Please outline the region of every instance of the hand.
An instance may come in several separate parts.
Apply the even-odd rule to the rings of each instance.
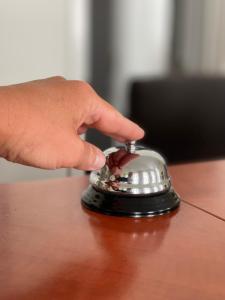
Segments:
[[[83,133],[90,127],[95,128],[117,140],[123,142],[130,140],[137,140],[143,137],[144,133],[142,129],[138,126],[124,117],[114,108],[108,103],[99,97],[91,87],[87,83],[79,81],[70,81],[60,77],[55,77],[43,80],[39,80],[21,84],[3,87],[0,88],[0,155],[8,160],[26,165],[47,169],[53,169],[67,167],[75,168],[83,170],[91,170],[101,168],[105,162],[105,157],[99,148],[81,139],[79,135]]]

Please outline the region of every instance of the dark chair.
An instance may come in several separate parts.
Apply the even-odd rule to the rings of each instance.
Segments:
[[[143,143],[162,153],[169,163],[175,163],[213,159],[225,157],[225,78],[197,77],[181,77],[177,78],[169,77],[168,78],[136,81],[131,85],[131,118],[139,124],[147,131]]]

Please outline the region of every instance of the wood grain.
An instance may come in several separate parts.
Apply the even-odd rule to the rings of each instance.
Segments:
[[[172,176],[173,183],[177,192],[182,196],[183,200],[224,220],[225,220],[225,159],[216,161],[197,163],[178,165],[170,167],[170,173]]]
[[[193,299],[216,300],[225,299],[224,283],[225,279],[225,223],[218,219],[200,210],[185,203],[181,204],[179,211],[160,217],[139,219],[112,217],[90,212],[82,208],[80,204],[80,196],[87,183],[87,177],[77,177],[77,178],[0,186],[0,293],[0,300],[51,300],[65,299],[88,300],[105,299],[140,300],[144,299],[165,300],[186,300]]]

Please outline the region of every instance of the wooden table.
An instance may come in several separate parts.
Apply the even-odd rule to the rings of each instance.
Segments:
[[[175,187],[183,199],[179,210],[168,215],[158,217],[137,219],[106,216],[84,210],[80,204],[80,197],[89,180],[85,177],[77,177],[59,180],[5,185],[0,185],[0,300],[43,300],[72,299],[81,300],[115,299],[138,300],[146,299],[159,300],[193,300],[225,300],[225,161],[213,162],[173,166],[170,170]]]

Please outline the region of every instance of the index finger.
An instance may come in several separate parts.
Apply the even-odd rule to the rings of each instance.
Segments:
[[[134,140],[138,140],[144,137],[144,130],[136,124],[130,120],[125,117],[120,113],[111,105],[105,101],[100,99],[99,104],[97,115],[98,115],[96,123],[91,124],[91,127],[95,128],[105,134],[112,137],[118,141],[123,142]]]

